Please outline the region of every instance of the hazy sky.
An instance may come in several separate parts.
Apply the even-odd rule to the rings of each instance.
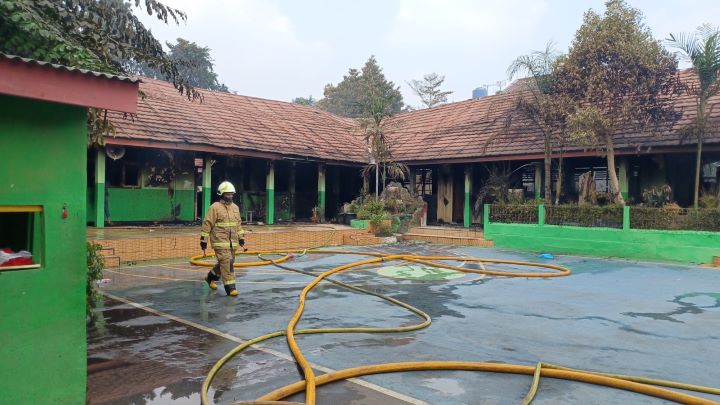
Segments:
[[[186,24],[166,26],[143,13],[137,12],[161,41],[174,41],[178,36],[210,48],[220,80],[239,94],[288,101],[297,96],[321,98],[325,83],[338,83],[351,67],[360,68],[370,55],[375,55],[387,78],[400,86],[406,103],[415,106],[421,104],[405,82],[432,71],[446,76],[444,89],[454,91],[448,100],[455,101],[469,99],[474,88],[489,84],[491,93],[497,90],[496,82],[506,80],[506,69],[515,57],[543,47],[549,39],[555,41],[559,50],[566,51],[582,21],[583,13],[590,8],[600,12],[604,11],[604,1],[598,0],[491,0],[365,0],[359,1],[279,0],[162,0],[166,4],[185,11],[188,16]],[[641,10],[655,37],[663,40],[669,33],[690,32],[704,22],[720,24],[720,0],[686,0],[682,2],[661,0],[629,0],[629,4]]]

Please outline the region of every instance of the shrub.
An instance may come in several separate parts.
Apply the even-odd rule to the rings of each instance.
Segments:
[[[99,298],[98,292],[95,286],[95,282],[103,278],[104,261],[102,255],[98,254],[102,248],[101,244],[86,242],[87,250],[87,269],[86,292],[86,312],[87,316],[93,316],[93,311]]]

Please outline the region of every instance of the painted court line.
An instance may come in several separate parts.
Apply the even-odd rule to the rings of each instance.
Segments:
[[[112,299],[142,310],[203,331],[226,339],[241,344],[245,343],[246,341],[234,336],[189,320],[172,315],[126,299],[101,290],[102,294]],[[352,378],[347,380],[348,381],[405,402],[416,405],[429,405],[428,403],[420,400],[375,384],[356,378]],[[293,357],[284,353],[258,345],[253,345],[252,348],[292,362],[295,361]],[[335,372],[336,370],[315,364],[309,363],[313,368],[328,373]]]
[[[205,280],[201,279],[174,278],[170,277],[154,276],[142,275],[138,274],[126,273],[108,269],[104,269],[103,271],[122,275],[131,277],[135,277],[171,281],[188,282],[192,282],[205,283]],[[242,281],[236,280],[236,284],[272,284],[279,285],[283,284],[294,285],[306,285],[306,282],[274,281]]]

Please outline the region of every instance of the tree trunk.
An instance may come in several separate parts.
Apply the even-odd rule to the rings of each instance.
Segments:
[[[611,192],[615,202],[616,203],[624,207],[625,203],[624,199],[620,191],[619,182],[615,168],[615,160],[613,140],[611,136],[606,136],[607,158],[607,170],[610,181]]]
[[[552,205],[552,188],[551,175],[552,167],[551,152],[549,143],[546,139],[545,145],[544,164],[544,198],[545,204]]]
[[[375,168],[375,199],[378,200],[379,198],[379,163],[376,163]]]
[[[557,179],[556,190],[555,205],[559,205],[560,203],[560,199],[562,194],[563,174],[563,160],[562,151],[561,153],[558,162],[558,175]]]
[[[705,125],[705,100],[701,97],[699,100],[698,109],[697,124],[699,132],[697,135],[697,140],[698,142],[696,154],[696,168],[694,190],[694,208],[697,209],[699,201],[700,182],[702,158],[702,146],[704,137]]]
[[[694,208],[697,209],[699,202],[699,195],[700,183],[702,156],[702,148],[703,140],[701,136],[698,137],[698,142],[696,154],[696,167],[694,189]]]

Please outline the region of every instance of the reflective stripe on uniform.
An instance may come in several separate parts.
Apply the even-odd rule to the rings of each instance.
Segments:
[[[233,280],[224,281],[224,285],[234,285],[236,283],[235,279],[231,279]]]
[[[238,222],[217,222],[215,225],[215,226],[220,227],[234,227],[238,225]]]
[[[201,232],[201,238],[205,238],[209,236],[209,233],[203,232]]]
[[[230,242],[214,242],[216,243],[212,243],[213,248],[230,248],[231,244]]]

